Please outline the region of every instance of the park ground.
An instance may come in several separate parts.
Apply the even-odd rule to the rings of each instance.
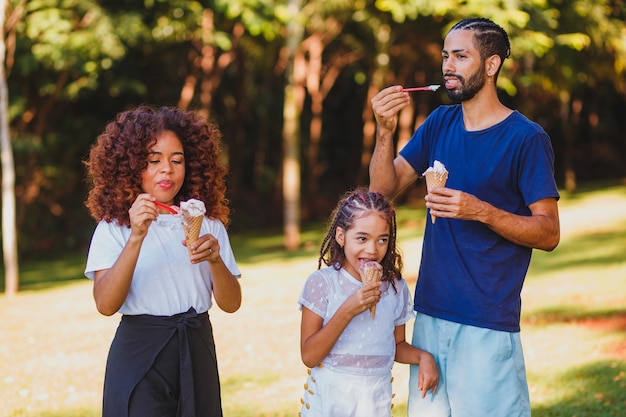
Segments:
[[[534,417],[602,417],[626,415],[626,186],[620,185],[563,197],[560,204],[562,237],[559,247],[551,253],[535,251],[523,295],[522,333]],[[84,265],[80,259],[72,262],[50,262],[23,270],[24,281],[30,283],[14,298],[0,297],[0,417],[94,417],[99,415],[104,368],[107,352],[119,318],[101,316],[96,312],[91,293],[91,282],[81,276]],[[324,226],[320,225],[307,239],[306,250],[294,255],[280,251],[279,236],[233,237],[233,246],[242,272],[243,304],[238,312],[229,315],[215,308],[210,311],[214,328],[223,389],[224,416],[229,417],[273,417],[297,415],[307,372],[299,357],[299,313],[296,301],[305,279],[317,266],[316,251]],[[401,246],[405,256],[405,275],[412,290],[415,283],[421,245],[421,231],[425,217],[423,207],[399,210]],[[406,415],[408,365],[397,364],[394,368],[395,417]],[[72,277],[59,284],[45,279],[46,275]],[[248,245],[239,258],[237,249]],[[410,341],[410,324],[406,335]]]

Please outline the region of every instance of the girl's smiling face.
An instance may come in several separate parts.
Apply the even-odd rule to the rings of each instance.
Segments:
[[[149,151],[147,168],[141,173],[141,186],[143,191],[152,195],[160,202],[169,205],[173,205],[175,196],[177,195],[183,184],[185,177],[185,161],[183,147],[181,142],[177,136],[172,131],[164,131],[156,138],[156,142]]]
[[[345,257],[345,261],[342,266],[346,270],[354,277],[360,281],[359,269],[362,264],[368,261],[376,261],[380,263],[385,256],[389,246],[390,226],[386,219],[374,211],[356,219],[350,229],[346,230],[340,227],[337,228],[335,238],[338,244],[343,247]]]

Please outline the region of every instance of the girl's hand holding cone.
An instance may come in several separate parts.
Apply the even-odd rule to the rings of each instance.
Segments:
[[[359,271],[361,275],[361,277],[363,284],[368,284],[378,282],[382,279],[382,267],[379,263],[374,261],[370,261],[362,265]],[[377,305],[373,305],[370,309],[370,314],[373,320],[375,318],[376,306]]]

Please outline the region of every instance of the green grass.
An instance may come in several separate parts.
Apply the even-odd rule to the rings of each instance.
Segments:
[[[626,391],[626,374],[623,361],[606,361],[595,362],[587,365],[573,368],[567,371],[545,377],[539,383],[543,389],[551,388],[551,398],[533,407],[533,414],[542,417],[573,417],[626,416],[626,401],[624,392]]]
[[[572,195],[563,195],[561,203],[562,241],[552,253],[535,251],[523,293],[522,333],[534,417],[607,417],[626,415],[626,217],[626,186],[605,187],[600,189],[591,188]],[[72,256],[61,260],[21,264],[20,293],[12,299],[0,294],[0,417],[94,417],[100,414],[102,380],[107,351],[119,318],[101,316],[96,312],[91,295],[91,283],[82,276],[85,256]],[[306,276],[316,268],[319,245],[327,226],[320,224],[303,227],[302,249],[291,252],[283,251],[280,232],[231,235],[232,244],[243,275],[244,305],[235,315],[211,310],[220,365],[225,415],[232,417],[277,417],[297,415],[306,370],[299,359],[299,313],[295,302]],[[422,204],[418,207],[401,207],[398,212],[399,238],[405,257],[405,275],[415,277],[425,213]],[[406,416],[406,386],[408,367],[398,364],[394,369],[396,398],[393,416]]]
[[[85,279],[83,274],[86,255],[79,256],[75,255],[67,258],[42,262],[33,262],[20,265],[20,289],[32,291],[39,290],[46,290],[63,286],[70,283]],[[4,281],[0,284],[0,288],[4,291]]]
[[[599,190],[593,189],[563,198],[560,207],[562,214],[562,241],[552,254],[535,250],[523,295],[522,333],[524,337],[529,381],[533,403],[533,415],[544,417],[602,417],[626,415],[626,203],[626,187],[618,186]]]
[[[616,222],[611,230],[603,230],[585,234],[576,239],[562,242],[554,253],[535,252],[534,257],[530,271],[533,276],[539,276],[565,269],[588,268],[605,268],[612,265],[618,265],[624,262],[626,251],[626,241],[625,237],[626,221]]]

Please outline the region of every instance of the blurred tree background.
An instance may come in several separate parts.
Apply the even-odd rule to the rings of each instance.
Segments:
[[[20,261],[72,252],[86,252],[95,225],[83,205],[86,193],[84,161],[98,134],[117,113],[142,103],[197,109],[218,124],[224,135],[224,160],[229,166],[229,197],[233,211],[231,233],[252,228],[280,228],[285,214],[283,173],[286,154],[296,155],[299,166],[293,192],[298,200],[296,222],[324,220],[339,195],[351,187],[368,183],[367,170],[373,142],[374,124],[369,99],[382,88],[395,84],[410,86],[440,83],[441,41],[451,24],[468,16],[486,16],[504,27],[511,37],[512,53],[499,78],[501,100],[541,124],[552,138],[556,156],[556,177],[560,186],[573,193],[582,183],[626,177],[626,6],[622,0],[465,0],[316,0],[306,1],[272,0],[7,0],[3,34],[6,46],[5,72],[8,86],[8,116],[15,168],[16,223]],[[435,106],[449,103],[444,92],[414,94],[414,106],[402,113],[397,138],[399,148]],[[284,129],[285,115],[296,114],[295,130]]]

